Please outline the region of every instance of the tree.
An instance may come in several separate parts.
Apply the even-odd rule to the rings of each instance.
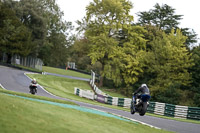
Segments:
[[[57,5],[55,0],[24,0],[20,0],[18,3],[13,5],[13,7],[16,11],[16,15],[25,26],[32,32],[31,37],[32,43],[34,44],[32,48],[31,55],[43,59],[45,64],[47,65],[56,66],[63,66],[66,62],[67,56],[66,52],[68,47],[73,39],[73,37],[69,34],[73,27],[71,22],[67,22],[62,20],[62,18],[64,14]],[[52,56],[50,60],[49,58],[50,54]]]
[[[70,57],[67,59],[72,62],[76,62],[76,68],[82,70],[87,70],[89,73],[91,69],[89,69],[87,68],[89,67],[91,68],[90,63],[91,65],[91,61],[89,55],[88,57],[89,52],[88,48],[90,47],[90,44],[89,44],[87,39],[86,38],[82,38],[80,39],[76,39],[73,45],[69,47]]]
[[[32,55],[38,56],[40,57],[39,53],[41,49],[44,45],[48,45],[50,43],[48,39],[49,36],[55,35],[54,33],[56,32],[65,34],[66,38],[69,38],[69,32],[72,28],[72,26],[71,22],[67,22],[62,20],[62,18],[64,14],[60,9],[56,3],[56,0],[21,0],[16,4],[14,5],[15,11],[16,9],[16,14],[22,23],[28,28],[32,31],[32,42],[35,44],[32,53]]]
[[[190,74],[189,74],[188,70],[193,64],[189,52],[184,45],[184,43],[186,39],[186,37],[182,35],[181,31],[179,30],[176,31],[176,35],[174,30],[172,30],[172,32],[168,35],[164,33],[163,33],[162,37],[157,37],[151,42],[152,50],[153,51],[149,51],[147,55],[146,60],[147,61],[149,66],[148,70],[152,75],[154,78],[150,79],[148,83],[152,89],[153,97],[154,100],[162,100],[158,98],[156,94],[163,95],[168,91],[165,89],[173,89],[180,90],[182,86],[188,86],[190,82],[191,78]]]
[[[194,66],[190,69],[190,73],[192,73],[192,81],[190,90],[193,91],[194,95],[194,98],[193,99],[196,106],[200,107],[200,83],[199,85],[200,78],[200,74],[199,76],[200,70],[200,46],[193,48],[191,52],[192,54],[192,58],[194,62]]]
[[[152,9],[148,11],[140,12],[138,14],[139,17],[138,22],[139,25],[152,25],[157,27],[160,29],[161,29],[167,33],[167,34],[171,32],[172,29],[180,29],[179,26],[180,22],[179,22],[182,18],[183,15],[175,15],[175,9],[166,4],[165,4],[161,6],[157,3],[154,7],[156,9]],[[180,30],[184,33],[182,34],[188,37],[185,43],[189,48],[191,44],[196,43],[197,43],[197,34],[193,31],[195,30],[191,31],[190,30],[189,28],[183,28]]]
[[[67,39],[66,41],[66,36],[62,33],[50,33],[52,34],[48,37],[49,43],[48,45],[44,45],[41,49],[40,53],[40,57],[42,58],[45,65],[56,67],[64,67],[66,66],[68,53],[66,44],[68,44]]]
[[[7,54],[8,57],[7,62],[7,63],[11,63],[11,59],[14,54],[17,54],[22,56],[26,56],[30,53],[32,45],[31,40],[31,33],[19,20],[16,16],[15,13],[15,11],[9,8],[9,7],[6,3],[2,3],[1,7],[0,8],[0,47],[0,51]]]
[[[86,15],[83,27],[86,28],[85,35],[91,45],[89,56],[90,56],[92,64],[99,62],[102,64],[101,77],[100,82],[100,86],[102,86],[104,77],[111,79],[115,82],[116,85],[119,85],[123,83],[129,84],[130,82],[134,83],[137,79],[138,71],[142,71],[139,65],[139,61],[133,56],[136,56],[138,51],[143,50],[145,42],[141,33],[145,31],[140,27],[134,27],[130,24],[133,20],[133,16],[129,15],[130,10],[132,7],[132,2],[125,0],[94,0],[86,9],[87,12]],[[121,39],[120,32],[124,32],[125,39]]]

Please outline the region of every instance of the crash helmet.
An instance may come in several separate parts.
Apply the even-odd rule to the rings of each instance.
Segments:
[[[32,81],[35,82],[36,82],[36,79],[34,77]]]
[[[142,84],[141,87],[147,87],[147,85],[146,84]]]

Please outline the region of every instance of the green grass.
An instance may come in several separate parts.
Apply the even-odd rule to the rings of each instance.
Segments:
[[[160,130],[146,126],[141,124],[137,124],[120,120],[113,118],[106,117],[94,114],[78,111],[77,110],[60,107],[53,105],[31,101],[15,97],[8,96],[4,94],[0,93],[0,103],[1,107],[0,114],[0,126],[1,132],[6,133],[14,132],[17,133],[35,133],[33,132],[42,133],[47,133],[45,132],[52,133],[62,133],[66,132],[75,133],[103,133],[101,132],[108,133],[132,133],[133,131],[136,133],[147,133],[151,132],[156,133],[166,133],[169,131]]]
[[[89,75],[77,72],[70,70],[68,70],[56,68],[45,66],[43,66],[43,71],[51,73],[54,73],[64,75],[72,76],[77,77],[90,79],[91,77],[91,75]]]
[[[27,67],[20,65],[14,64],[14,66],[18,67],[18,68],[26,70],[35,72],[40,73],[42,73],[42,71],[40,71],[40,70],[29,67]]]
[[[24,93],[17,92],[6,90],[5,90],[0,87],[0,92],[8,94],[16,95],[17,96],[21,96],[33,98],[37,99],[50,101],[55,102],[63,103],[65,104],[78,105],[74,103],[69,101],[62,100],[50,98],[42,96],[35,95]]]
[[[126,98],[128,97],[126,96],[121,94],[114,89],[101,88],[102,91],[107,94],[113,97]]]

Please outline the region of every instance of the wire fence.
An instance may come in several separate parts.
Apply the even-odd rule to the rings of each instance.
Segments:
[[[16,65],[21,65],[26,67],[30,67],[35,69],[42,70],[43,61],[42,60],[38,58],[34,58],[29,56],[25,57],[22,57],[18,55],[14,55],[11,60],[11,64]],[[0,61],[2,62],[6,62],[7,60],[7,56],[6,54],[2,54]]]

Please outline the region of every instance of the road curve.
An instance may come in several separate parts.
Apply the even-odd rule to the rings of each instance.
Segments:
[[[182,133],[199,133],[200,131],[200,125],[191,123],[183,122],[172,120],[159,118],[157,117],[147,116],[147,115],[142,117],[137,114],[133,115],[132,115],[128,112],[123,111],[100,106],[76,101],[67,99],[52,95],[43,89],[38,89],[38,91],[37,95],[43,96],[51,98],[66,100],[75,102],[81,106],[86,107],[93,108],[104,111],[116,114],[122,116],[132,119],[133,119],[152,125],[156,127],[170,131],[172,131]],[[0,66],[0,83],[5,89],[19,92],[28,93],[29,93],[29,89],[28,87],[30,83],[30,79],[24,74],[26,71],[20,70],[2,66]]]

